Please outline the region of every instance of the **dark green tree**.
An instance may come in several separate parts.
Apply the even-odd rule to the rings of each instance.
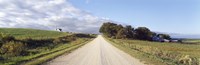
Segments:
[[[134,33],[134,27],[133,29],[131,25],[129,25],[125,27],[126,35],[126,37],[130,39],[134,39],[135,38]]]
[[[127,33],[125,29],[124,28],[120,30],[119,30],[116,36],[117,39],[126,39],[127,37]]]
[[[158,34],[154,32],[152,32],[146,27],[139,27],[135,29],[130,25],[128,25],[124,27],[120,24],[110,23],[112,22],[106,22],[105,24],[104,22],[99,31],[99,32],[106,36],[111,38],[124,39],[132,39],[147,40],[152,40],[153,35],[154,36],[157,36]],[[165,39],[170,39],[170,36],[167,34],[160,34],[161,37]]]
[[[111,37],[115,38],[118,32],[122,27],[123,29],[123,26],[122,25],[118,25],[114,23],[108,22],[107,23],[103,23],[103,24],[100,28],[99,32],[102,33],[108,37],[110,37],[111,39]]]
[[[151,32],[148,28],[144,27],[137,27],[139,28],[135,29],[135,35],[137,39],[144,40],[151,40],[152,33]]]
[[[158,34],[161,38],[165,39],[169,39],[167,40],[171,39],[170,35],[166,34]]]

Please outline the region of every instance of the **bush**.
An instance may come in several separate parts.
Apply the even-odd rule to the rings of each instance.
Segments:
[[[65,40],[66,39],[68,41],[75,41],[76,40],[76,36],[74,35],[70,35],[72,36],[66,36]]]
[[[0,61],[5,60],[1,55],[0,57]]]
[[[11,41],[14,41],[16,39],[14,37],[3,33],[0,33],[0,48],[3,44],[4,43]]]
[[[53,43],[57,44],[61,43],[65,43],[73,41],[77,40],[76,39],[76,35],[70,35],[72,36],[68,36],[56,38],[53,40]]]
[[[59,38],[55,38],[53,42],[54,44],[58,44],[64,42]]]
[[[38,47],[47,46],[53,43],[53,39],[37,39],[27,38],[21,41],[24,43],[26,43],[26,45],[30,48],[34,48]]]
[[[20,55],[23,50],[24,52],[25,46],[23,43],[11,41],[12,42],[8,42],[2,45],[1,50],[1,54],[3,54],[11,56],[16,56]]]
[[[77,33],[78,34],[74,34],[71,36],[82,38],[95,38],[95,34],[89,34]]]

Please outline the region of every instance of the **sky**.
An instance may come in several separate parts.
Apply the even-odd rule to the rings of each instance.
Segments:
[[[94,33],[98,33],[98,29],[103,24],[101,23],[110,21],[111,22],[115,22],[120,24],[131,25],[136,28],[139,27],[148,27],[150,30],[158,32],[174,33],[185,34],[200,34],[200,1],[198,0],[0,0],[0,27],[7,27],[28,28],[45,29],[50,30],[54,30],[58,27],[64,29],[64,31],[79,32]]]

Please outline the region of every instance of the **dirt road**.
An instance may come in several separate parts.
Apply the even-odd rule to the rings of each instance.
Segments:
[[[134,58],[122,51],[116,48],[106,41],[104,39],[100,34],[98,37],[91,42],[82,47],[67,55],[64,55],[57,58],[47,63],[46,65],[144,65],[143,63],[139,62],[140,61]]]

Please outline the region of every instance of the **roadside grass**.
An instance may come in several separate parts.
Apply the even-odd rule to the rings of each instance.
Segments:
[[[130,40],[114,39],[106,38],[107,40],[113,44],[113,45],[129,54],[134,57],[138,58],[139,59],[147,64],[154,65],[199,65],[200,61],[200,45],[198,44],[188,44],[172,43],[168,43],[152,42],[146,41],[134,40]]]
[[[45,39],[54,38],[70,35],[71,33],[62,32],[54,31],[42,30],[32,29],[18,28],[0,28],[0,32],[3,33],[5,33],[9,35],[13,36],[17,39],[24,39],[28,38],[37,39]]]
[[[57,57],[63,54],[68,53],[69,53],[74,50],[80,47],[81,46],[85,45],[85,44],[90,41],[92,40],[84,39],[79,39],[79,41],[75,41],[71,43],[73,44],[69,45],[63,45],[56,49],[61,51],[54,52],[49,54],[45,54],[45,56],[40,57],[27,62],[21,65],[38,65],[44,63]]]
[[[43,63],[56,57],[62,54],[71,52],[73,50],[80,47],[81,46],[85,44],[87,44],[85,43],[92,40],[88,38],[81,38],[79,39],[78,39],[75,41],[69,43],[57,45],[55,48],[52,49],[33,49],[38,51],[39,50],[40,50],[41,53],[34,54],[27,56],[23,56],[9,57],[9,59],[1,61],[0,64],[1,65],[18,65],[22,63],[24,65],[37,65]]]
[[[32,29],[14,28],[0,28],[0,65],[17,65],[21,64],[32,65],[37,65],[44,62],[56,57],[66,52],[67,53],[68,53],[77,48],[87,43],[84,42],[91,41],[97,35],[93,34],[80,34],[62,32],[52,31],[40,30]],[[7,37],[7,35],[11,35],[11,37]],[[23,49],[19,49],[22,47],[23,47]],[[10,40],[11,38],[11,42]],[[15,38],[12,38],[13,37]],[[15,53],[17,54],[14,54]]]

